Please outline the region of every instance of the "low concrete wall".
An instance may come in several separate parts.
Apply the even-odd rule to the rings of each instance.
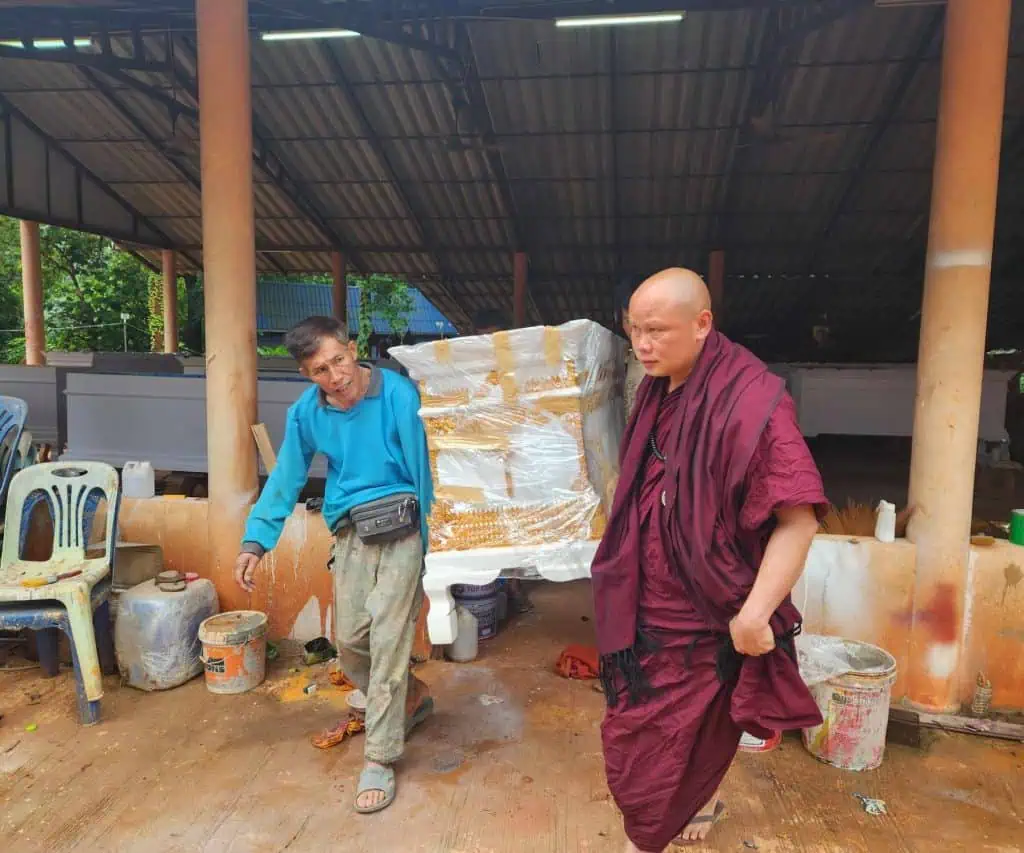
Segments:
[[[818,536],[813,544],[804,576],[794,592],[808,632],[831,634],[881,645],[896,657],[900,672],[893,695],[896,701],[905,697],[911,630],[924,631],[936,650],[928,665],[941,668],[947,659],[948,633],[958,607],[964,607],[964,630],[956,642],[960,650],[959,680],[963,701],[971,700],[976,673],[982,669],[994,684],[993,706],[1009,710],[1024,710],[1024,548],[1004,542],[972,550],[965,590],[939,589],[924,591],[925,609],[913,614],[915,547],[905,540],[885,544],[871,538]],[[326,566],[332,540],[320,516],[298,508],[287,524],[279,547],[266,559],[256,592],[250,597],[234,586],[229,570],[214,578],[223,609],[254,608],[269,613],[272,636],[303,641],[332,632],[332,584]],[[208,574],[206,500],[157,498],[123,501],[119,532],[124,541],[161,544],[167,568]]]

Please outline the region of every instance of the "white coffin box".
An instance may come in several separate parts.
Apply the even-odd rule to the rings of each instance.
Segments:
[[[558,327],[536,327],[390,349],[390,354],[405,366],[420,386],[422,419],[425,427],[436,499],[429,518],[430,546],[423,585],[430,600],[428,626],[433,643],[452,643],[455,629],[454,603],[448,589],[455,584],[483,585],[505,572],[563,581],[589,576],[591,561],[604,529],[618,471],[618,452],[623,424],[624,341],[590,320],[577,320]]]
[[[68,450],[63,458],[102,461],[119,467],[131,460],[149,460],[155,469],[204,473],[208,471],[206,436],[205,376],[150,376],[91,374],[69,374],[67,378]],[[259,379],[258,384],[258,420],[265,424],[276,448],[283,439],[287,410],[310,385],[304,379]],[[310,473],[314,477],[325,477],[325,460],[319,455],[314,458]]]
[[[57,371],[54,367],[7,365],[0,365],[0,395],[20,398],[28,404],[28,411],[26,427],[32,434],[33,441],[40,444],[57,445],[59,430]]]
[[[784,377],[796,404],[801,430],[805,436],[830,435],[889,436],[912,436],[916,387],[916,364],[902,365],[852,366],[776,365],[772,369]],[[1006,439],[1005,418],[1007,384],[1013,373],[1005,370],[985,370],[979,426],[979,440],[1001,441]]]

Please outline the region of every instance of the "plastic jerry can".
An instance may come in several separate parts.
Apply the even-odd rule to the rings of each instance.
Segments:
[[[115,648],[121,675],[130,686],[146,691],[165,690],[181,685],[203,672],[199,634],[200,623],[219,612],[217,593],[211,581],[202,578],[185,583],[184,590],[174,592],[162,591],[152,579],[121,593],[115,624]]]
[[[155,494],[155,477],[152,465],[149,461],[130,461],[125,463],[122,472],[122,496],[128,498],[152,498]]]

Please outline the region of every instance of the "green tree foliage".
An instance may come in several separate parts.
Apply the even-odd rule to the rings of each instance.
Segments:
[[[119,351],[125,347],[124,333],[127,326],[127,346],[130,351],[148,352],[163,335],[161,278],[133,255],[119,249],[109,239],[89,234],[45,225],[40,227],[47,349],[77,351]],[[0,331],[0,362],[17,363],[24,359],[19,221],[0,216]],[[395,337],[401,339],[407,332],[414,305],[407,283],[393,276],[375,274],[350,278],[349,283],[361,289],[358,344],[362,357],[368,356],[374,316],[387,323]],[[200,352],[202,348],[202,288],[197,279],[178,278],[180,351]],[[330,282],[330,275],[305,275],[275,276],[275,280]],[[121,313],[129,315],[126,324],[122,324]]]
[[[128,350],[148,351],[150,346],[149,296],[151,283],[157,276],[136,257],[120,250],[106,238],[66,229],[42,225],[40,238],[43,274],[45,323],[47,332],[46,347],[51,350],[113,351],[124,349],[126,329]],[[0,329],[9,330],[0,333],[0,360],[18,363],[24,355],[22,303],[19,224],[16,220],[0,216]],[[122,324],[121,313],[128,314],[127,324]]]
[[[414,300],[406,282],[393,276],[381,274],[371,274],[363,277],[349,277],[348,284],[360,287],[359,329],[357,343],[360,357],[365,358],[369,356],[369,344],[373,331],[373,320],[374,316],[386,322],[393,336],[401,340],[408,330],[411,316],[414,306]]]

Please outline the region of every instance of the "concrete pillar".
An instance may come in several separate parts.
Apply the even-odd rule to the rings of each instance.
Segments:
[[[515,252],[513,256],[513,326],[519,328],[526,325],[526,314],[528,278],[528,259],[525,252]]]
[[[41,366],[45,364],[45,331],[44,327],[41,259],[39,229],[38,223],[21,220],[20,225],[20,235],[22,274],[26,364],[32,366]]]
[[[250,429],[257,419],[256,287],[248,5],[247,0],[196,0],[200,110],[200,139],[202,194],[208,460],[210,575],[217,585],[223,611],[247,604],[246,598],[231,581],[232,564],[238,552],[245,519],[258,487],[256,450]]]
[[[162,253],[163,293],[163,335],[164,353],[174,354],[178,351],[179,341],[177,284],[177,261],[176,254],[173,250],[165,249]]]
[[[331,253],[333,286],[332,290],[332,304],[333,316],[343,323],[347,330],[347,287],[346,264],[345,256],[340,252],[336,251]]]
[[[964,629],[964,604],[972,594],[968,561],[974,475],[982,384],[1010,18],[1010,0],[949,0],[947,5],[938,124],[921,324],[909,500],[915,509],[908,535],[916,542],[916,569],[907,696],[917,706],[941,712],[958,708],[958,668]]]
[[[710,292],[712,303],[712,310],[717,328],[721,328],[725,318],[724,301],[725,254],[723,250],[715,250],[710,253],[709,257],[707,286]]]

